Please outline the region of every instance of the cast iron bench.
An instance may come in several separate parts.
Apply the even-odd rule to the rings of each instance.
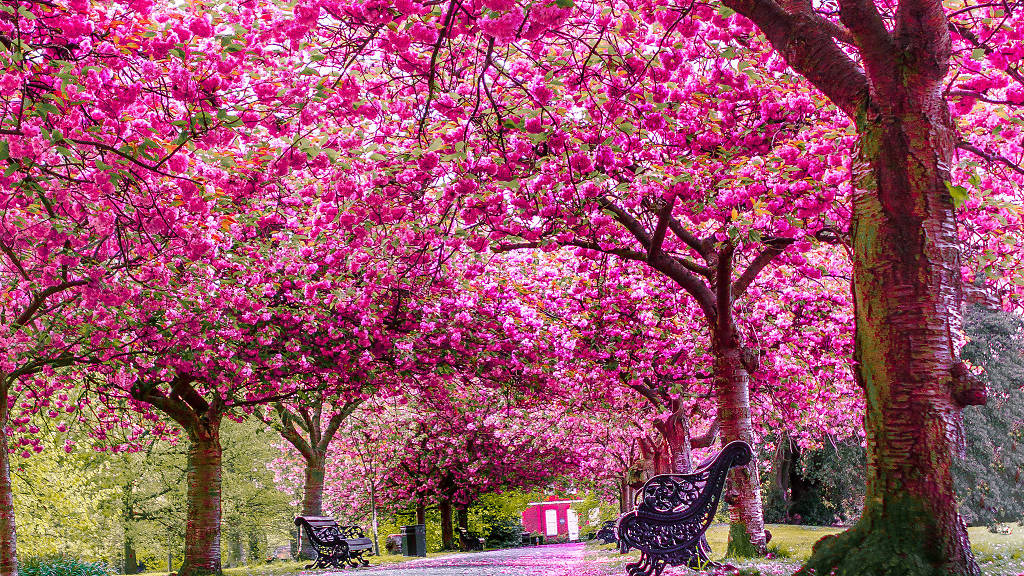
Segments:
[[[616,524],[616,520],[609,520],[604,522],[602,526],[596,534],[595,538],[600,540],[605,544],[614,544],[618,542],[615,528]]]
[[[641,551],[641,561],[625,565],[629,576],[660,576],[667,564],[704,568],[717,565],[708,559],[704,535],[716,513],[730,468],[744,466],[751,461],[752,453],[750,446],[741,440],[728,444],[716,455],[704,463],[695,472],[688,474],[668,474],[655,476],[646,482],[638,496],[637,510],[622,515],[617,522],[617,533],[621,552],[626,554],[632,547]]]
[[[361,556],[366,553],[372,554],[372,540],[368,538],[359,526],[339,526],[335,520],[329,517],[300,516],[295,518],[295,523],[306,535],[316,554],[315,562],[305,567],[306,569],[331,567],[342,568],[344,562],[353,567],[368,566],[368,561]]]

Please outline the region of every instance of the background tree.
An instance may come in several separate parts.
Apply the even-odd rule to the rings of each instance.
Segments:
[[[1020,498],[1024,485],[1024,391],[1024,358],[1021,353],[1021,342],[1024,326],[1019,316],[972,303],[965,316],[965,326],[969,340],[964,349],[964,360],[984,370],[982,377],[990,389],[988,405],[965,412],[965,427],[967,442],[965,459],[959,460],[955,471],[962,513],[969,523],[993,526],[1000,522],[1020,522],[1024,517],[1024,503]]]

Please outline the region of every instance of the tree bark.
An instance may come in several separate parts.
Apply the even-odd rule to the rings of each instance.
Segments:
[[[416,524],[426,525],[426,509],[424,504],[421,502],[417,505],[416,512]]]
[[[962,448],[962,410],[965,405],[984,403],[984,391],[959,362],[956,339],[961,332],[961,279],[958,235],[954,206],[947,186],[953,151],[953,126],[937,80],[922,88],[915,77],[902,79],[909,88],[890,89],[885,100],[868,107],[858,122],[860,141],[855,171],[852,231],[854,249],[853,288],[856,318],[856,379],[866,392],[867,485],[865,507],[861,520],[849,532],[819,542],[806,568],[825,574],[894,574],[893,561],[920,567],[917,573],[971,575],[980,573],[969,546],[965,525],[958,515],[952,480],[952,459]],[[869,560],[854,551],[858,549],[878,550]]]
[[[692,471],[692,448],[688,421],[681,410],[676,410],[669,418],[661,432],[665,438],[668,450],[668,458],[671,468],[671,473],[685,474]]]
[[[323,512],[323,493],[325,481],[325,459],[319,454],[317,458],[311,461],[307,460],[304,475],[304,486],[302,508],[302,514],[305,516],[322,516]]]
[[[18,576],[18,567],[16,547],[16,532],[13,493],[11,480],[7,432],[7,425],[9,421],[9,381],[7,376],[0,374],[0,576]]]
[[[619,482],[619,503],[620,515],[631,511],[632,507],[631,494],[630,487],[626,478],[622,478]]]
[[[749,398],[749,375],[742,362],[740,346],[735,336],[735,327],[730,324],[729,328],[715,335],[714,345],[716,398],[723,445],[740,439],[753,447],[757,445],[754,441]],[[730,531],[727,555],[737,557],[761,556],[767,553],[767,539],[765,534],[758,465],[756,451],[746,467],[733,469],[730,476],[729,497],[730,501],[730,521],[733,527]]]
[[[317,451],[309,458],[304,458],[305,462],[302,509],[302,516],[323,516],[323,493],[325,481],[325,456]],[[313,559],[315,552],[308,538],[303,538],[299,557],[306,559]]]
[[[139,573],[139,568],[137,560],[137,555],[132,542],[131,538],[126,536],[123,543],[124,565],[124,574],[129,575]]]
[[[458,527],[468,532],[468,508],[460,505],[456,507],[455,511],[456,513],[456,523]],[[459,539],[459,549],[463,551],[467,551],[471,550],[466,546],[467,543],[463,541],[461,537]]]
[[[442,498],[439,508],[441,519],[441,528],[442,546],[444,550],[451,550],[456,549],[453,542],[454,536],[454,532],[452,518],[452,501],[446,498]]]
[[[221,573],[220,525],[221,521],[221,478],[222,448],[219,441],[219,418],[213,419],[203,417],[198,424],[188,430],[191,442],[188,452],[185,552],[184,562],[180,571],[180,576],[202,576]]]

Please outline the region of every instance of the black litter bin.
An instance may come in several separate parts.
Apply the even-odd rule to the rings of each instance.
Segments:
[[[401,526],[401,551],[403,556],[415,556],[426,557],[425,542],[425,525],[421,524],[415,524],[417,525]]]

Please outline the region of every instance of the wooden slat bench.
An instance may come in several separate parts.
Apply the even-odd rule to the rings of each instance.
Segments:
[[[308,539],[316,554],[313,564],[307,565],[305,569],[331,567],[342,568],[344,562],[353,567],[368,566],[368,561],[363,558],[363,554],[372,554],[373,543],[371,538],[366,537],[360,526],[339,526],[335,519],[328,517],[300,516],[295,518],[295,523]]]

